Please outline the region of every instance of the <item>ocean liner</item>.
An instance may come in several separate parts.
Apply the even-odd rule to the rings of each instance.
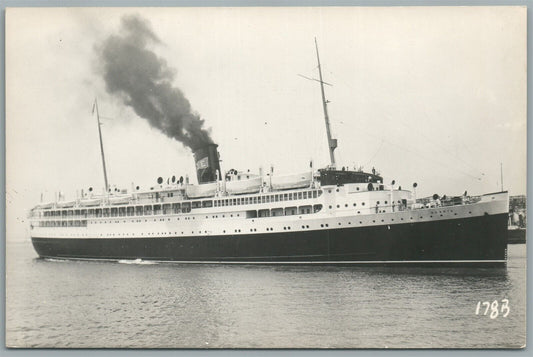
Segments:
[[[39,256],[45,258],[166,261],[198,263],[325,264],[396,264],[500,266],[506,263],[508,204],[508,195],[506,191],[473,196],[440,197],[436,195],[426,199],[415,199],[416,183],[411,191],[386,181],[374,170],[368,172],[336,166],[335,155],[337,140],[332,138],[317,48],[317,57],[323,107],[331,164],[317,171],[311,166],[306,172],[284,175],[273,174],[273,170],[256,174],[231,169],[227,172],[221,172],[217,144],[208,144],[193,150],[198,184],[192,184],[182,177],[165,181],[160,177],[156,186],[145,191],[133,186],[131,190],[109,190],[104,160],[105,193],[95,194],[91,188],[77,199],[68,201],[61,196],[52,202],[38,204],[29,214],[32,243]]]

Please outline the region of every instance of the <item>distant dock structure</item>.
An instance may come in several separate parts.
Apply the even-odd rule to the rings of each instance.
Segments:
[[[514,196],[509,196],[509,211],[508,234],[508,244],[522,244],[526,242],[527,214],[527,199],[526,195],[518,195]]]

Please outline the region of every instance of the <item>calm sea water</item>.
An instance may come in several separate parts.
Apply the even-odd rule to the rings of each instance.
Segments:
[[[519,347],[525,344],[526,245],[510,245],[508,268],[489,269],[471,268],[403,268],[295,266],[155,264],[48,260],[38,259],[30,243],[7,243],[6,318],[6,344],[13,347],[212,347],[279,348],[283,347],[332,348],[462,347],[499,348]],[[477,303],[498,301],[498,316],[492,319],[483,304],[476,316]],[[501,299],[508,299],[510,310],[505,318],[501,312]]]

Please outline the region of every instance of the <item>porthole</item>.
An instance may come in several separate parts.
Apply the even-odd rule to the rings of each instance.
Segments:
[[[357,204],[355,203],[353,203],[354,208]]]
[[[324,227],[323,223],[322,225],[321,223],[321,227]]]
[[[365,204],[365,202],[362,202],[363,207]]]
[[[332,206],[330,204],[329,209],[332,209]]]
[[[340,208],[340,205],[337,205],[337,208]]]

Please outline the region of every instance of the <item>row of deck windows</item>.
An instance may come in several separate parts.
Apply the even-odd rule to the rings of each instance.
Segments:
[[[39,226],[42,227],[86,227],[87,225],[87,221],[85,220],[74,220],[70,221],[39,221]]]
[[[306,206],[294,207],[253,210],[246,211],[246,218],[258,218],[276,216],[300,215],[314,213],[318,213],[322,208],[322,204],[312,206],[310,205]],[[39,221],[39,227],[87,227],[87,220],[50,220],[48,221]],[[191,218],[189,217],[185,217],[186,220]],[[107,222],[101,221],[99,223],[105,223]],[[119,223],[121,221],[115,221],[115,223]],[[195,219],[194,215],[191,219]],[[239,214],[235,215],[239,217]],[[209,219],[209,216],[205,217]],[[164,222],[164,219],[160,220]],[[141,222],[139,219],[137,222]],[[224,215],[221,216],[223,219]]]
[[[309,205],[305,206],[280,208],[266,209],[255,211],[251,211],[252,212],[256,212],[256,217],[284,216],[293,215],[299,215],[315,213],[319,212],[322,208],[322,204],[318,204],[313,206]],[[248,214],[250,211],[247,211]]]
[[[212,202],[215,207],[227,206],[242,205],[252,204],[267,203],[284,201],[305,199],[316,198],[320,196],[322,192],[318,190],[313,190],[311,191],[297,192],[289,193],[266,195],[262,196],[246,197],[241,197],[226,199],[214,200]],[[210,205],[211,201],[202,201],[205,202],[209,202]]]
[[[55,210],[42,212],[42,217],[49,218],[59,218],[63,219],[76,218],[111,217],[139,216],[168,214],[189,213],[191,209],[240,205],[267,203],[292,200],[316,198],[321,195],[321,191],[315,190],[310,191],[249,197],[245,197],[211,200],[188,201],[180,203],[174,203],[117,207],[87,209],[65,210]]]

